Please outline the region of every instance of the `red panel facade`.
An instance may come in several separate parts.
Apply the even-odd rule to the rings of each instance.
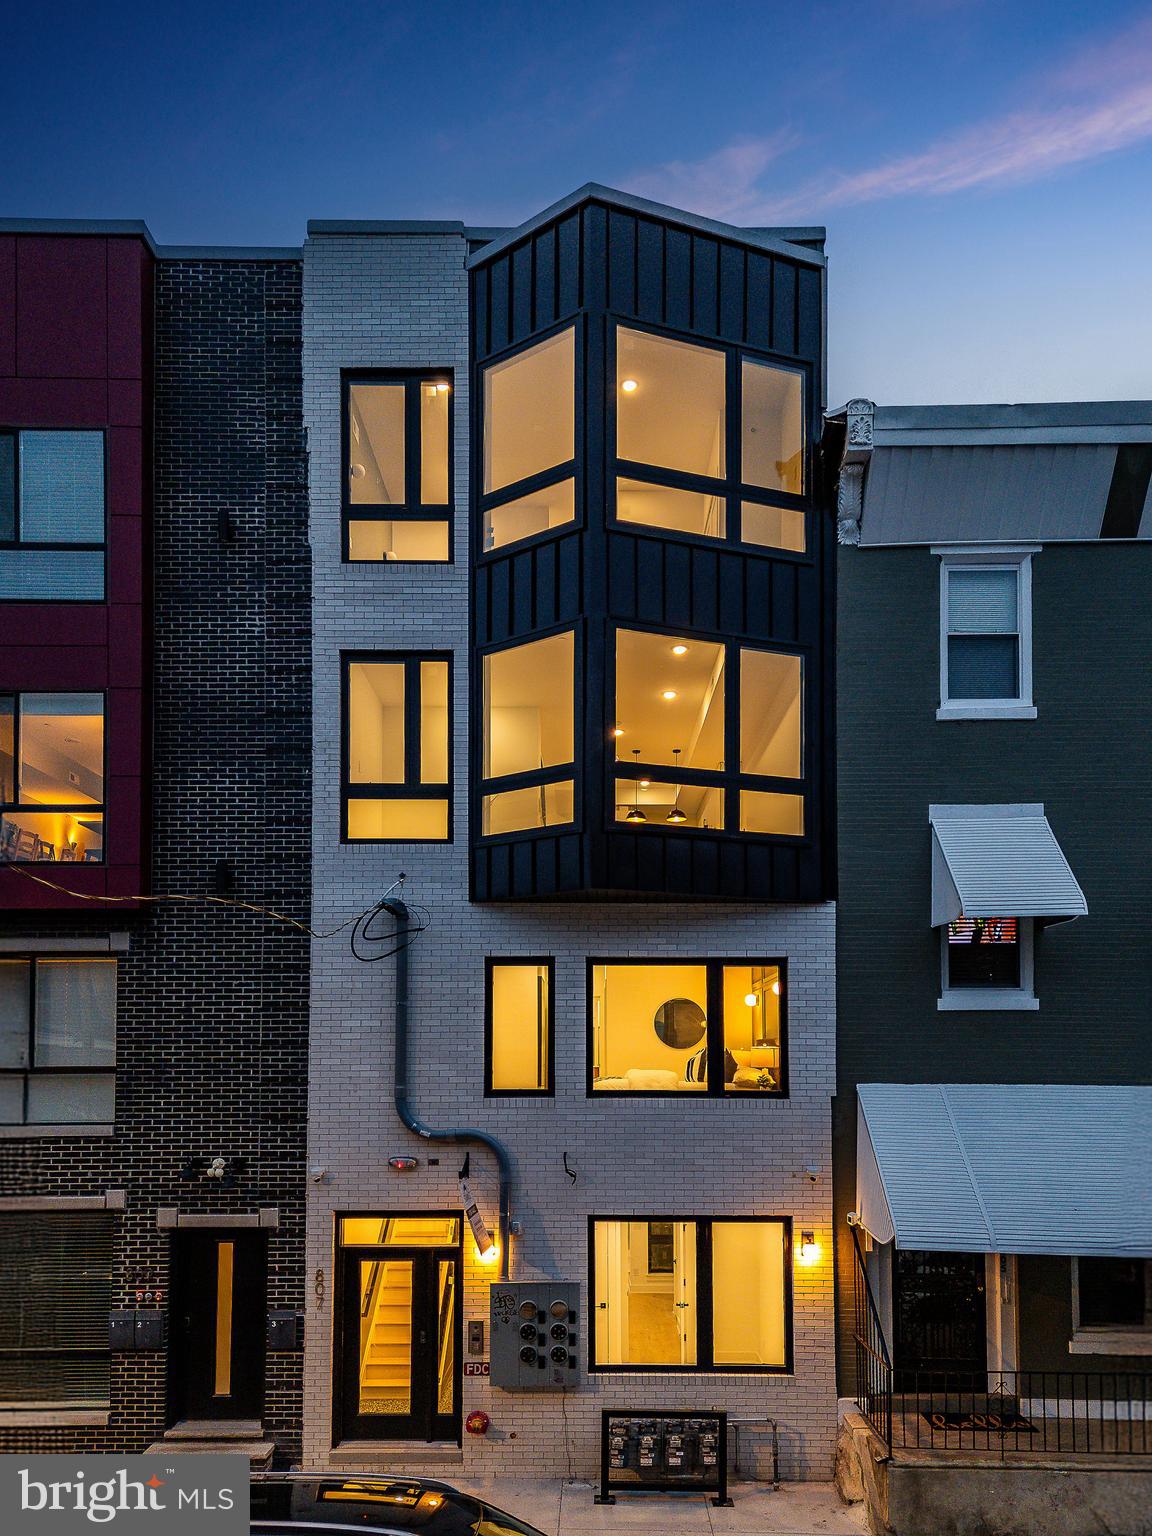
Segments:
[[[98,428],[106,431],[107,577],[104,602],[0,602],[0,693],[101,692],[105,697],[105,818],[103,863],[39,862],[0,866],[0,910],[101,910],[84,896],[133,896],[146,890],[148,690],[148,542],[153,257],[144,240],[132,236],[0,234],[0,428]]]

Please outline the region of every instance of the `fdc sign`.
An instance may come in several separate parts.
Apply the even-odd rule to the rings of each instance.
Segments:
[[[49,1536],[92,1531],[94,1526],[142,1536],[207,1536],[249,1536],[249,1462],[243,1455],[141,1456],[45,1454],[0,1456],[0,1529],[21,1536],[37,1532]]]

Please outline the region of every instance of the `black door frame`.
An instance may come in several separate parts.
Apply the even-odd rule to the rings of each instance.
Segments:
[[[348,1440],[409,1440],[414,1444],[453,1441],[460,1444],[462,1427],[463,1250],[460,1242],[455,1245],[425,1246],[337,1246],[333,1338],[333,1444]],[[345,1330],[347,1321],[360,1317],[359,1266],[364,1259],[413,1261],[413,1330],[412,1412],[408,1415],[369,1415],[358,1412],[359,1377],[358,1362],[359,1327]],[[452,1415],[437,1412],[437,1265],[443,1261],[454,1263],[455,1285],[452,1327],[453,1333],[454,1386]],[[416,1336],[422,1314],[426,1354]],[[414,1213],[381,1212],[383,1218]],[[422,1371],[421,1362],[432,1362]],[[440,1216],[443,1212],[418,1213]]]
[[[194,1228],[174,1230],[170,1247],[170,1295],[167,1404],[169,1425],[188,1419],[263,1420],[265,1401],[268,1232],[250,1228]],[[207,1374],[214,1356],[206,1344],[215,1333],[217,1292],[214,1283],[220,1243],[234,1244],[231,1292],[231,1391],[223,1398],[207,1390]]]

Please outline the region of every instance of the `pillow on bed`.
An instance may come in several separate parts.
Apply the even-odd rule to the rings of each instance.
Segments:
[[[732,1087],[746,1089],[761,1089],[761,1077],[766,1078],[768,1087],[762,1091],[776,1087],[776,1080],[773,1074],[765,1068],[757,1067],[741,1066],[737,1070],[732,1081]]]
[[[634,1090],[675,1090],[679,1087],[680,1079],[675,1071],[660,1069],[646,1069],[632,1068],[625,1073],[630,1088]]]

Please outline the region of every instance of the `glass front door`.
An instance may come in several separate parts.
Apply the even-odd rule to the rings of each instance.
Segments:
[[[411,1236],[398,1221],[376,1220],[371,1231],[366,1218],[344,1218],[340,1256],[342,1271],[339,1368],[342,1376],[340,1439],[404,1439],[436,1441],[458,1439],[460,1430],[460,1249],[400,1247],[387,1239]],[[385,1239],[369,1247],[359,1245],[364,1237]],[[443,1234],[428,1232],[433,1241]]]

